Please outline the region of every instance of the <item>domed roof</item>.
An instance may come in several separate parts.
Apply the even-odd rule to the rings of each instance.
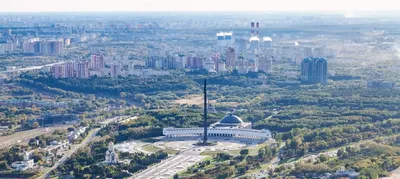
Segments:
[[[231,124],[236,124],[243,123],[242,119],[239,117],[230,113],[228,114],[223,118],[221,119],[220,123]]]

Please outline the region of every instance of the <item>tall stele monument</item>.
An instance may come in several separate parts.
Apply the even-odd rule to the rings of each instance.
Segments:
[[[206,145],[207,143],[207,127],[208,129],[207,122],[207,88],[206,90],[207,83],[207,79],[204,79],[204,118],[203,116],[204,120],[204,132],[203,136],[204,136],[203,140],[203,144]]]
[[[232,138],[262,140],[262,141],[272,139],[272,136],[270,131],[266,129],[261,130],[253,129],[251,122],[245,122],[239,117],[235,115],[231,112],[226,114],[219,122],[214,123],[209,126],[207,120],[207,113],[208,109],[207,100],[207,81],[208,80],[204,79],[204,114],[203,118],[204,122],[203,127],[179,128],[167,127],[163,129],[163,134],[167,137],[193,137],[197,136],[201,139],[194,145],[207,146],[212,146],[217,144],[216,140],[209,142],[208,137],[228,137]]]

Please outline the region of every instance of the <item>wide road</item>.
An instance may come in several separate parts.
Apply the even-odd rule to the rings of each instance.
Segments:
[[[56,62],[58,63],[54,63],[38,66],[34,66],[22,68],[19,68],[14,70],[0,71],[0,74],[4,74],[18,72],[27,71],[36,70],[40,69],[44,67],[47,67],[59,64],[63,64],[66,62]]]
[[[73,126],[71,125],[60,125],[62,126],[58,126],[43,128],[39,128],[25,131],[17,132],[11,135],[5,136],[1,136],[0,139],[0,149],[2,149],[13,146],[13,145],[24,142],[29,141],[29,140],[41,135],[46,134],[52,133],[54,130],[59,129],[68,129],[66,128]]]

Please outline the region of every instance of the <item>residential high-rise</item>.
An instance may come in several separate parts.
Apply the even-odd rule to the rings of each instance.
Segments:
[[[103,56],[99,54],[93,54],[95,55],[91,55],[91,59],[89,65],[89,69],[94,70],[96,71],[101,70],[105,67],[105,61]]]
[[[39,38],[34,38],[26,40],[23,43],[23,51],[26,53],[34,53],[35,47],[35,42],[39,41]]]
[[[61,40],[55,40],[48,42],[49,44],[49,53],[53,55],[60,55],[62,53],[63,41]]]
[[[64,38],[64,47],[66,47],[70,46],[71,42],[70,38]]]
[[[236,66],[236,53],[234,48],[229,47],[226,52],[226,65],[227,67],[231,67],[235,68]]]
[[[37,53],[41,53],[42,49],[41,51],[41,42],[40,41],[36,41],[35,43],[34,41],[34,53],[39,54]]]
[[[266,73],[271,73],[272,71],[272,65],[273,57],[271,56],[260,56],[258,59],[258,70],[262,71]]]
[[[175,68],[178,69],[184,69],[186,67],[186,63],[187,61],[185,57],[185,55],[181,54],[179,54],[177,59],[175,61]]]
[[[92,53],[91,58],[89,62],[89,68],[90,70],[94,70],[95,66],[95,64],[97,61],[97,54],[95,54],[93,55]]]
[[[303,53],[304,57],[304,58],[311,57],[315,56],[313,54],[312,48],[310,47],[304,47],[304,55]]]
[[[238,44],[239,49],[238,47],[238,53],[241,54],[245,54],[247,50],[247,40],[243,39],[239,39],[237,40]]]
[[[89,62],[85,61],[86,62],[78,62],[77,65],[77,72],[76,77],[81,78],[89,78]]]
[[[317,57],[323,56],[326,54],[324,52],[325,48],[326,47],[323,46],[319,47],[313,48],[313,55]]]
[[[62,39],[58,40],[56,42],[56,48],[55,55],[60,55],[62,53],[63,45],[64,47],[63,43],[64,44]]]
[[[216,63],[214,61],[205,59],[203,62],[203,68],[210,72],[215,72],[216,68],[214,67],[216,67]]]
[[[116,78],[121,74],[119,73],[120,71],[119,65],[115,64],[114,64],[110,66],[110,75],[112,78]]]
[[[194,57],[193,60],[194,68],[199,68],[197,69],[204,68],[204,63],[202,63],[206,61],[206,58],[202,57]]]
[[[4,54],[5,52],[5,44],[0,43],[0,54]]]
[[[49,46],[47,42],[43,41],[41,41],[40,44],[40,51],[41,49],[40,53],[43,54],[48,54],[49,52]]]
[[[57,50],[56,49],[56,42],[55,41],[51,41],[50,43],[49,41],[49,53],[51,54],[55,54]]]
[[[249,64],[248,60],[243,57],[244,56],[239,56],[238,59],[238,64],[237,69],[239,74],[247,74],[249,71]]]
[[[317,84],[319,83],[325,85],[327,84],[327,73],[328,69],[327,60],[324,58],[318,58],[308,57],[310,58],[306,58],[302,61],[301,68],[301,82],[307,84]]]
[[[216,65],[216,70],[218,73],[223,72],[227,71],[226,70],[226,64],[222,61],[218,61]]]
[[[186,68],[190,68],[188,69],[192,68],[193,64],[193,57],[194,59],[193,55],[188,55],[186,59]]]
[[[148,57],[145,62],[145,66],[149,68],[153,68],[157,69],[161,68],[166,69],[173,69],[180,68],[182,64],[185,65],[186,63],[186,61],[177,63],[177,59],[173,56],[162,57],[158,56],[150,56],[152,57]],[[178,61],[180,60],[178,57]],[[183,56],[182,59],[183,61]]]
[[[195,57],[188,57],[187,61],[188,63],[187,62],[187,67],[190,68],[198,69],[203,68],[203,58],[198,57],[194,56]]]
[[[9,52],[9,53],[13,52],[16,48],[15,43],[12,41],[7,41],[5,51]]]
[[[222,72],[226,71],[226,67],[225,62],[221,60],[221,57],[219,53],[215,53],[215,54],[211,56],[211,58],[215,65],[215,68],[216,72]]]
[[[66,78],[65,67],[65,65],[63,64],[55,64],[57,65],[53,65],[51,68],[51,70],[53,78],[57,79],[62,78]]]
[[[148,56],[145,62],[145,66],[148,68],[161,68],[161,64],[162,62],[161,57],[153,56],[149,57]]]
[[[39,27],[36,27],[35,33],[35,37],[39,37]]]
[[[74,78],[75,76],[75,64],[73,62],[69,62],[65,64],[66,78]]]
[[[12,36],[12,30],[10,29],[7,30],[7,35],[10,36]]]
[[[162,58],[162,68],[165,69],[175,69],[175,57],[171,56],[167,56],[167,57]]]

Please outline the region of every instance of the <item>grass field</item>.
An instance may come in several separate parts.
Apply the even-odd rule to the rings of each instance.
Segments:
[[[162,150],[158,148],[151,144],[148,144],[142,147],[143,150],[148,152],[153,153],[157,151]]]

